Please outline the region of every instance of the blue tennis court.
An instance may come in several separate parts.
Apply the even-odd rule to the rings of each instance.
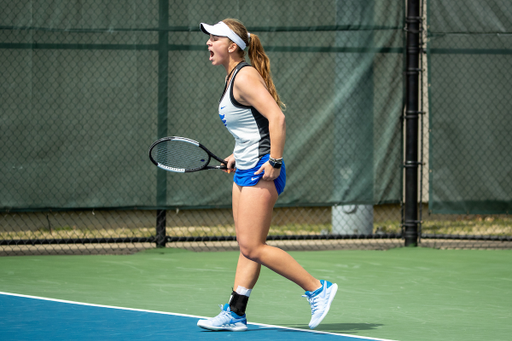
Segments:
[[[336,340],[341,341],[374,340],[378,339],[357,337],[339,334],[312,331],[268,325],[249,323],[249,329],[245,332],[238,333],[228,332],[214,332],[201,329],[196,326],[197,320],[201,317],[188,315],[90,304],[7,293],[0,293],[0,327],[2,340],[150,340],[172,339],[179,340],[222,340],[230,338],[239,338],[243,335],[243,340]]]

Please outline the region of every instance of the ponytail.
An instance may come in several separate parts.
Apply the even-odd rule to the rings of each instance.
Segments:
[[[270,60],[266,54],[259,38],[256,34],[251,33],[250,38],[247,30],[241,22],[235,19],[226,19],[222,21],[227,25],[245,42],[248,47],[248,53],[251,64],[256,69],[263,79],[269,92],[279,106],[283,111],[285,108],[285,104],[281,101],[273,82],[270,67]],[[239,48],[240,57],[245,58],[245,51]]]
[[[249,49],[248,54],[252,65],[253,65],[263,78],[269,92],[279,106],[283,109],[286,108],[284,104],[280,99],[275,86],[273,82],[270,67],[270,60],[266,54],[259,38],[255,33],[250,35]]]

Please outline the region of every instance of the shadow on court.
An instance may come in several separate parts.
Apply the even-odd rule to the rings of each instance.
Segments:
[[[362,331],[375,330],[384,326],[383,324],[361,323],[326,323],[324,324],[320,324],[317,328],[318,331],[321,331],[335,333],[357,333],[358,331]],[[301,325],[284,325],[287,327],[307,330],[307,326]]]

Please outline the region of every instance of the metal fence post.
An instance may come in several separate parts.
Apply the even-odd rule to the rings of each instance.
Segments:
[[[159,0],[159,15],[158,54],[158,125],[157,129],[159,138],[166,136],[168,127],[168,67],[169,53],[168,47],[169,7],[169,0]],[[165,206],[167,202],[167,172],[161,169],[157,169],[157,206]],[[157,210],[156,229],[156,247],[165,247],[166,239],[166,210]]]
[[[157,247],[165,247],[166,245],[166,210],[157,210],[156,225],[156,238],[155,242]]]
[[[419,74],[421,71],[419,67],[421,23],[420,10],[420,0],[407,0],[406,29],[406,105],[404,118],[405,120],[405,191],[404,226],[405,246],[417,246],[418,241],[418,152],[419,104]]]

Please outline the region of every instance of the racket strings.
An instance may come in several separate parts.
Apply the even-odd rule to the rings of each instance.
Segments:
[[[201,148],[195,145],[185,141],[172,140],[170,141],[166,141],[155,146],[152,151],[152,158],[159,163],[168,167],[187,170],[194,170],[202,168],[209,163],[209,154]]]

